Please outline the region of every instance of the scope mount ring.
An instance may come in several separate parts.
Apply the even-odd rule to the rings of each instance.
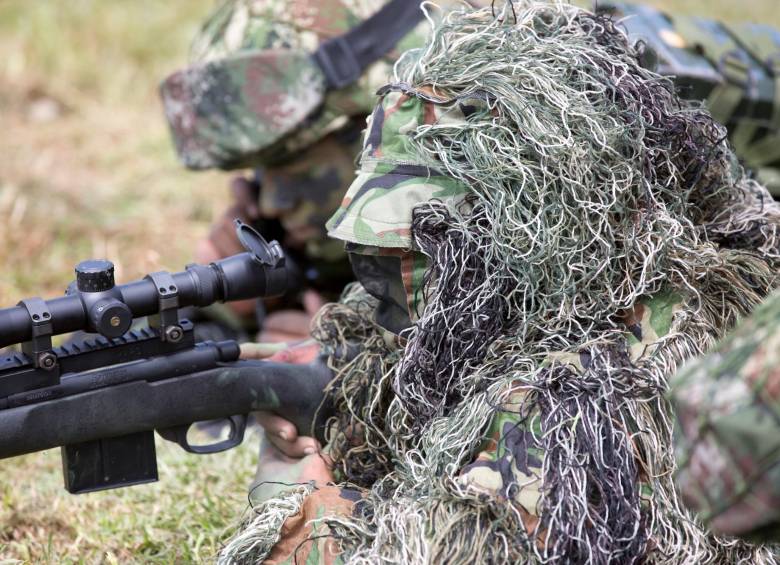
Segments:
[[[275,267],[282,266],[284,261],[284,254],[280,245],[277,241],[267,242],[263,236],[252,227],[238,219],[234,219],[234,223],[236,227],[236,234],[240,242],[246,251],[259,263],[266,266]]]
[[[171,274],[166,271],[159,271],[147,275],[145,279],[153,282],[158,296],[158,311],[160,331],[160,338],[164,341],[177,342],[181,340],[184,334],[180,325],[179,314],[179,290]]]
[[[31,357],[35,367],[49,371],[56,369],[58,361],[53,351],[52,342],[53,329],[51,313],[45,301],[38,297],[22,300],[17,304],[25,308],[30,319],[32,331],[31,339],[22,345],[23,352]]]

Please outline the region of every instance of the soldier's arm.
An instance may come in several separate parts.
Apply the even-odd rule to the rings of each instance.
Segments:
[[[780,539],[780,402],[780,293],[777,292],[708,355],[689,364],[672,379],[670,396],[675,413],[675,445],[678,463],[677,480],[684,502],[717,532],[744,537]]]

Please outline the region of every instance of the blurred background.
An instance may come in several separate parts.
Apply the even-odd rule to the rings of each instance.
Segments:
[[[180,270],[191,258],[195,242],[206,233],[211,220],[226,204],[228,174],[186,172],[175,159],[157,94],[157,85],[167,74],[186,63],[189,40],[213,5],[213,0],[58,0],[5,0],[0,3],[0,307],[12,305],[24,297],[60,295],[71,278],[73,265],[88,257],[107,257],[116,263],[118,281],[130,280],[156,270]],[[149,563],[196,562],[211,559],[246,510],[246,487],[254,472],[256,440],[250,436],[242,448],[216,456],[196,457],[158,441],[160,483],[75,497],[64,493],[57,450],[0,462],[0,564],[24,562]],[[697,14],[732,22],[755,21],[780,27],[777,0],[648,0],[650,4],[673,13]]]
[[[195,241],[204,235],[228,190],[222,174],[186,172],[175,159],[157,93],[158,82],[168,73],[186,64],[189,41],[215,2],[211,0],[71,0],[47,1],[5,0],[0,3],[0,306],[12,305],[26,296],[59,296],[73,276],[73,265],[87,257],[109,257],[117,266],[117,281],[126,281],[163,268],[175,272],[191,261]],[[197,458],[159,441],[161,482],[136,488],[72,498],[63,490],[59,450],[0,462],[0,563],[92,563],[197,562],[215,555],[219,540],[228,534],[246,507],[246,488],[254,471],[256,439],[249,436],[243,448],[215,457]]]

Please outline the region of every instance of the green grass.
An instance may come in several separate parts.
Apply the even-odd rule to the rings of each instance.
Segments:
[[[214,210],[227,191],[224,175],[186,173],[175,159],[156,89],[162,77],[186,63],[188,42],[211,5],[210,0],[159,2],[143,0],[105,2],[81,0],[68,2],[35,2],[15,1],[0,3],[0,150],[0,218],[0,264],[7,266],[0,280],[0,303],[5,304],[31,294],[59,294],[72,276],[72,265],[87,256],[109,256],[117,265],[118,278],[126,280],[163,268],[178,269],[190,260],[194,241],[206,232]],[[55,108],[55,116],[45,120],[36,119],[35,110],[42,104]]]
[[[188,43],[213,2],[206,0],[151,1],[147,0],[35,2],[21,1],[0,2],[0,165],[0,306],[10,305],[25,297],[59,295],[70,280],[74,263],[91,256],[111,258],[117,265],[117,279],[128,280],[159,269],[180,270],[192,257],[194,242],[205,233],[227,190],[225,174],[188,174],[175,160],[155,88],[160,79],[186,62]],[[80,496],[70,496],[64,491],[58,450],[0,461],[0,563],[176,563],[205,561],[213,557],[246,508],[246,491],[256,463],[257,438],[251,435],[240,449],[213,456],[189,455],[165,441],[158,441],[160,483]],[[56,109],[46,120],[36,119],[35,108],[42,103]]]
[[[208,456],[186,454],[176,446],[161,440],[157,442],[160,482],[123,489],[73,496],[64,492],[59,452],[54,450],[6,461],[0,468],[0,562],[61,563],[180,563],[205,561],[215,556],[223,539],[230,534],[247,505],[246,490],[254,470],[258,438],[251,433],[241,447],[226,453]]]
[[[0,3],[0,261],[0,308],[32,295],[59,295],[72,277],[72,265],[89,256],[108,257],[116,263],[118,279],[129,280],[159,269],[177,270],[190,260],[195,241],[206,233],[213,214],[222,207],[227,190],[225,173],[188,173],[175,161],[156,91],[159,80],[186,61],[188,44],[212,0],[5,0]],[[166,442],[158,441],[161,482],[115,491],[73,497],[64,492],[58,452],[51,451],[0,462],[0,563],[177,563],[210,560],[246,508],[246,489],[255,465],[257,438],[249,438],[241,448],[225,454],[202,457],[186,454]],[[777,0],[752,0],[740,3],[729,0],[656,0],[649,2],[671,12],[699,13],[735,21],[748,19],[780,25]],[[44,120],[35,112],[41,105],[56,110]]]

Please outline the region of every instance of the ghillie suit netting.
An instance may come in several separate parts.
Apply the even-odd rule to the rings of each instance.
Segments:
[[[457,205],[432,200],[415,206],[412,224],[413,247],[429,260],[422,291],[426,305],[394,354],[361,312],[363,322],[350,321],[348,304],[332,306],[321,315],[315,332],[327,347],[341,345],[362,331],[373,345],[348,364],[333,360],[339,371],[330,391],[341,411],[331,440],[339,478],[366,491],[350,517],[320,517],[350,563],[570,562],[575,563],[690,562],[776,562],[772,550],[708,534],[683,507],[673,485],[672,427],[665,395],[667,378],[684,360],[704,352],[773,289],[780,263],[780,210],[763,188],[745,176],[725,140],[725,131],[703,111],[679,101],[670,82],[639,66],[639,54],[611,20],[557,2],[517,2],[492,10],[453,12],[442,19],[425,48],[407,53],[397,65],[394,90],[438,103],[468,101],[463,120],[440,119],[406,129],[413,161],[441,171],[468,186],[468,196]],[[496,488],[468,480],[469,467],[485,444],[497,419],[512,423],[499,429]],[[260,528],[251,533],[258,540],[279,534]]]

